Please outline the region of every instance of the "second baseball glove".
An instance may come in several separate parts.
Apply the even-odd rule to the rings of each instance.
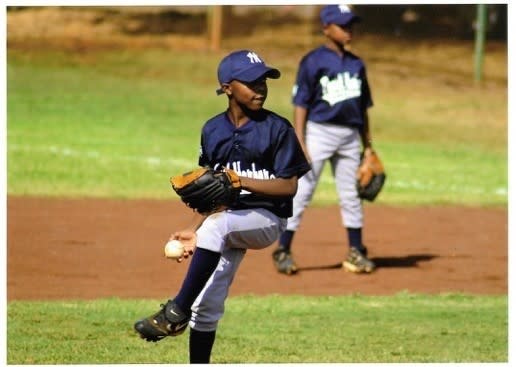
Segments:
[[[374,201],[384,185],[386,177],[384,167],[377,153],[369,147],[363,153],[361,162],[356,175],[356,184],[359,197],[369,201]]]
[[[200,213],[205,215],[222,210],[234,203],[237,199],[241,190],[241,186],[240,179],[236,172],[230,169],[215,170],[209,167],[202,167],[175,177],[171,177],[170,181],[174,190],[181,198],[184,203],[189,207]]]

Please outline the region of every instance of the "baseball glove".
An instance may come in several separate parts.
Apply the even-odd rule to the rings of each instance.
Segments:
[[[362,159],[356,174],[356,185],[359,197],[369,201],[374,201],[384,184],[386,177],[383,165],[377,153],[370,148],[366,148],[362,155]]]
[[[189,207],[200,213],[205,215],[222,210],[234,203],[237,199],[241,190],[241,184],[240,179],[236,172],[230,169],[215,170],[209,167],[202,167],[175,177],[171,177],[170,181],[174,190],[181,198],[184,203]]]

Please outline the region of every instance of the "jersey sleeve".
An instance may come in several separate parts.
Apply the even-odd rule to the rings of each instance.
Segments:
[[[277,143],[275,152],[274,169],[276,177],[280,178],[289,178],[294,176],[301,177],[311,169],[302,149],[294,129],[290,126],[282,131],[280,135]]]
[[[199,166],[203,167],[211,165],[210,164],[209,159],[207,155],[206,150],[204,143],[204,130],[203,130],[200,141],[199,154],[198,162]]]
[[[315,66],[313,66],[310,58],[306,57],[301,60],[297,74],[296,81],[292,93],[292,104],[306,108],[308,108],[311,104],[313,97],[315,88],[314,87],[315,79],[313,70]]]

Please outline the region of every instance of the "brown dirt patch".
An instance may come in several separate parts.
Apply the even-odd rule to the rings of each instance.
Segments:
[[[289,278],[275,272],[271,258],[273,247],[260,251],[249,251],[232,286],[231,295],[248,294],[271,294],[340,295],[358,293],[372,295],[386,295],[406,291],[421,293],[461,292],[479,294],[508,294],[508,214],[506,209],[450,207],[398,208],[375,205],[366,205],[366,222],[365,241],[369,248],[371,257],[378,265],[378,270],[370,275],[353,275],[338,267],[346,251],[346,239],[337,208],[309,208],[295,240],[294,253],[302,269],[298,275]],[[61,199],[8,197],[7,202],[7,300],[50,299],[90,299],[102,297],[141,298],[163,298],[173,295],[180,286],[188,263],[178,264],[163,257],[163,246],[170,233],[187,224],[192,214],[178,201],[78,199],[70,200]]]

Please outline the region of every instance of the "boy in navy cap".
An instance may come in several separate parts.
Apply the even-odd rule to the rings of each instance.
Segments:
[[[273,253],[273,261],[278,271],[287,275],[296,274],[297,267],[292,257],[291,245],[295,232],[298,228],[304,210],[310,202],[326,161],[330,162],[339,197],[342,222],[347,231],[349,250],[342,266],[347,270],[356,273],[371,273],[375,268],[375,264],[367,258],[367,250],[362,241],[363,209],[356,187],[356,173],[360,162],[361,146],[365,154],[372,150],[372,139],[367,110],[373,104],[363,61],[344,47],[352,41],[353,25],[361,19],[345,5],[327,5],[320,12],[323,33],[326,37],[326,43],[305,55],[300,63],[295,86],[293,90],[294,120],[295,129],[307,158],[311,162],[312,170],[299,181],[299,188],[294,200],[293,216],[288,220],[287,229],[280,237],[278,249]]]
[[[221,61],[218,70],[219,88],[216,94],[226,94],[228,101],[228,109],[208,120],[202,128],[199,165],[232,170],[240,177],[242,192],[237,202],[226,210],[204,216],[196,213],[191,227],[174,233],[170,238],[180,240],[185,245],[186,253],[193,254],[185,279],[177,295],[166,302],[158,312],[135,323],[135,329],[146,341],[158,341],[168,336],[180,335],[190,325],[190,363],[209,363],[218,323],[224,312],[224,303],[239,265],[248,249],[260,250],[274,243],[285,229],[288,217],[292,215],[292,199],[296,192],[298,179],[310,169],[293,128],[289,121],[263,107],[268,91],[266,78],[276,79],[280,77],[279,70],[267,66],[255,52],[243,50],[231,53]]]

